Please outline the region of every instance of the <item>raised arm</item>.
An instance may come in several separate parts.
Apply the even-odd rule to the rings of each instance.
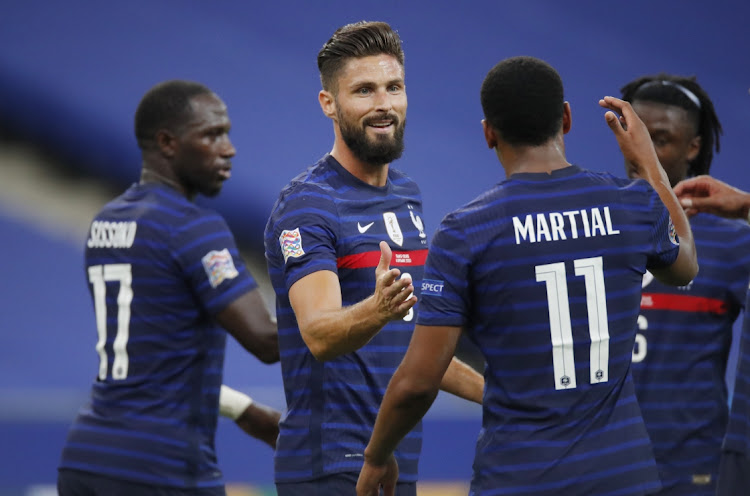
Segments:
[[[392,253],[387,243],[380,242],[381,258],[375,271],[376,279],[376,288],[371,296],[351,306],[342,307],[341,289],[337,275],[331,271],[323,270],[312,273],[300,279],[291,286],[289,296],[302,337],[312,354],[320,361],[329,360],[362,347],[389,321],[403,318],[418,300],[412,294],[414,289],[410,278],[397,279],[400,274],[399,269],[389,269]]]
[[[617,98],[608,96],[599,101],[600,106],[609,109],[605,114],[605,120],[614,134],[625,159],[638,168],[637,175],[650,183],[668,210],[680,240],[679,255],[671,266],[652,271],[655,277],[667,285],[687,285],[697,274],[698,266],[693,236],[688,219],[671,186],[666,173],[659,162],[647,128],[634,111],[629,103]]]
[[[674,189],[676,195],[689,216],[701,212],[710,213],[719,216],[730,218],[744,219],[750,222],[750,193],[742,191],[708,175],[703,175],[687,179],[677,184]]]

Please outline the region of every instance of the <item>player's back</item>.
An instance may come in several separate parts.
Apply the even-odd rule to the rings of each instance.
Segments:
[[[93,220],[85,254],[85,270],[94,305],[98,335],[99,373],[92,387],[91,403],[82,409],[71,430],[60,467],[80,470],[147,483],[184,487],[221,484],[221,475],[216,466],[213,439],[217,421],[218,393],[221,384],[226,333],[215,324],[210,314],[214,305],[221,305],[223,296],[211,294],[213,284],[206,276],[211,261],[195,259],[196,250],[203,254],[206,240],[229,235],[223,220],[213,212],[198,207],[170,188],[157,185],[136,185],[105,206]]]
[[[572,166],[546,174],[516,174],[444,221],[432,247],[455,247],[455,264],[466,266],[467,288],[465,298],[470,301],[469,334],[482,350],[487,362],[482,435],[477,445],[473,487],[477,494],[515,494],[523,488],[525,494],[645,494],[660,487],[651,449],[635,397],[630,371],[631,356],[639,307],[642,275],[648,267],[672,264],[678,251],[668,235],[671,226],[667,211],[652,188],[643,181],[632,183]],[[460,280],[445,282],[461,286]]]

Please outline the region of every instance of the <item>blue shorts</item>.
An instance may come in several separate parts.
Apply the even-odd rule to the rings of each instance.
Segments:
[[[277,496],[328,496],[335,495],[352,496],[356,495],[356,486],[359,474],[351,472],[346,472],[331,475],[310,481],[287,483],[276,483],[277,492]],[[416,482],[409,483],[398,483],[395,492],[396,496],[416,496]]]
[[[65,469],[61,469],[58,473],[57,487],[59,496],[188,496],[226,496],[224,485],[205,488],[180,488],[145,484],[117,479],[81,471]]]
[[[743,453],[727,451],[723,451],[720,464],[718,484],[716,496],[745,496],[750,494],[750,457]]]

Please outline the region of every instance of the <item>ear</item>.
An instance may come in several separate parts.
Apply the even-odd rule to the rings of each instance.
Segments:
[[[169,131],[165,129],[162,129],[156,132],[156,141],[158,148],[163,156],[171,158],[175,156],[178,146],[177,140],[175,136]]]
[[[563,134],[567,134],[571,129],[572,121],[571,109],[568,101],[564,101],[563,114],[562,128]]]
[[[696,136],[691,139],[690,143],[688,144],[687,161],[692,162],[698,155],[701,149],[702,141],[702,136]]]
[[[328,117],[335,120],[336,116],[336,104],[335,99],[333,94],[325,90],[321,90],[319,93],[319,103],[324,114]]]
[[[493,149],[497,147],[497,141],[498,141],[496,133],[492,127],[487,123],[486,119],[483,119],[481,122],[485,139],[489,149]]]

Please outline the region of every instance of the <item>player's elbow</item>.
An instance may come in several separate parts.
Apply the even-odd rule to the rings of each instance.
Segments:
[[[676,262],[671,266],[665,269],[657,270],[653,271],[654,276],[661,282],[668,285],[677,286],[686,286],[696,277],[699,271],[699,267],[696,256],[692,255],[680,256]]]
[[[275,330],[265,335],[262,340],[262,345],[260,346],[255,354],[260,361],[266,364],[272,364],[278,362],[280,359],[280,354],[278,340],[278,334]]]
[[[307,346],[314,358],[320,362],[328,361],[333,359],[340,355],[340,353],[337,353],[332,347],[325,343],[318,340],[312,340],[309,342],[306,341]]]

